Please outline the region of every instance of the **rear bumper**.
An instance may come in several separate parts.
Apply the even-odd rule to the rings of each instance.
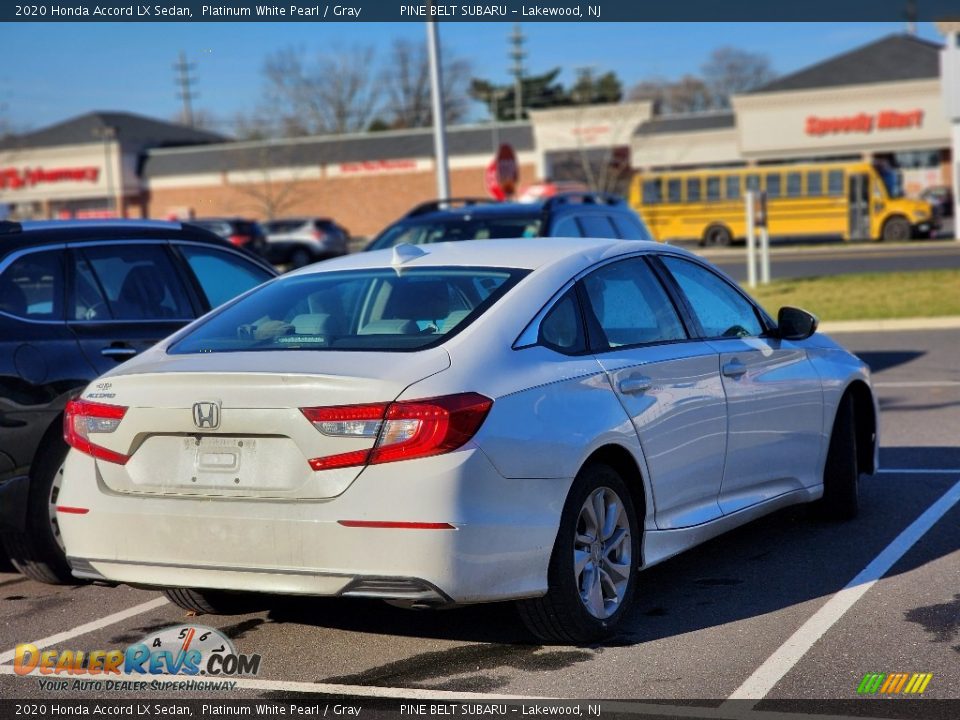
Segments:
[[[367,596],[429,602],[480,602],[541,595],[546,591],[548,565],[570,479],[504,479],[479,449],[469,448],[448,455],[369,467],[338,497],[325,500],[230,499],[116,494],[108,490],[98,478],[94,460],[74,451],[68,456],[60,504],[90,508],[88,514],[60,514],[60,526],[76,576],[160,587],[191,587],[285,594]],[[453,529],[345,527],[340,520],[449,523]]]

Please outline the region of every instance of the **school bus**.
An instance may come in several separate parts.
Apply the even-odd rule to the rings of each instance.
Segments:
[[[926,201],[902,197],[895,171],[880,172],[869,163],[810,163],[638,174],[630,182],[630,204],[642,217],[657,240],[697,239],[702,245],[727,245],[746,237],[745,193],[749,190],[766,192],[769,237],[839,236],[846,240],[872,239],[894,241],[929,235],[936,225],[931,205]]]

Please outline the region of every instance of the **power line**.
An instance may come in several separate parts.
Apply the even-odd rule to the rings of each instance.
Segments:
[[[188,62],[184,53],[181,49],[177,61],[173,66],[175,73],[175,84],[178,89],[176,97],[182,101],[183,107],[183,122],[192,128],[194,124],[192,101],[199,95],[190,88],[197,82],[196,77],[189,74],[196,70],[196,63]]]

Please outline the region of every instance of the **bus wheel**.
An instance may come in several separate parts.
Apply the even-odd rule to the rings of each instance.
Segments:
[[[896,216],[889,219],[884,223],[881,235],[881,240],[889,242],[905,241],[911,239],[911,230],[909,222],[903,217]]]
[[[700,244],[702,246],[721,246],[725,247],[731,245],[732,241],[732,235],[729,229],[722,225],[715,225],[709,227],[704,234]]]

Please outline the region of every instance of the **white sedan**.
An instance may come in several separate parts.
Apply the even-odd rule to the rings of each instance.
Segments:
[[[776,323],[728,278],[686,251],[653,243],[582,239],[525,239],[408,246],[340,258],[273,280],[229,303],[92,383],[67,409],[64,432],[71,447],[56,511],[75,576],[161,588],[175,604],[199,612],[225,612],[246,592],[379,598],[419,606],[516,600],[531,631],[546,640],[587,641],[612,633],[626,614],[643,569],[785,505],[816,501],[824,515],[845,519],[856,514],[859,475],[877,469],[877,409],[867,366],[816,330],[816,318],[800,309],[783,308]]]

